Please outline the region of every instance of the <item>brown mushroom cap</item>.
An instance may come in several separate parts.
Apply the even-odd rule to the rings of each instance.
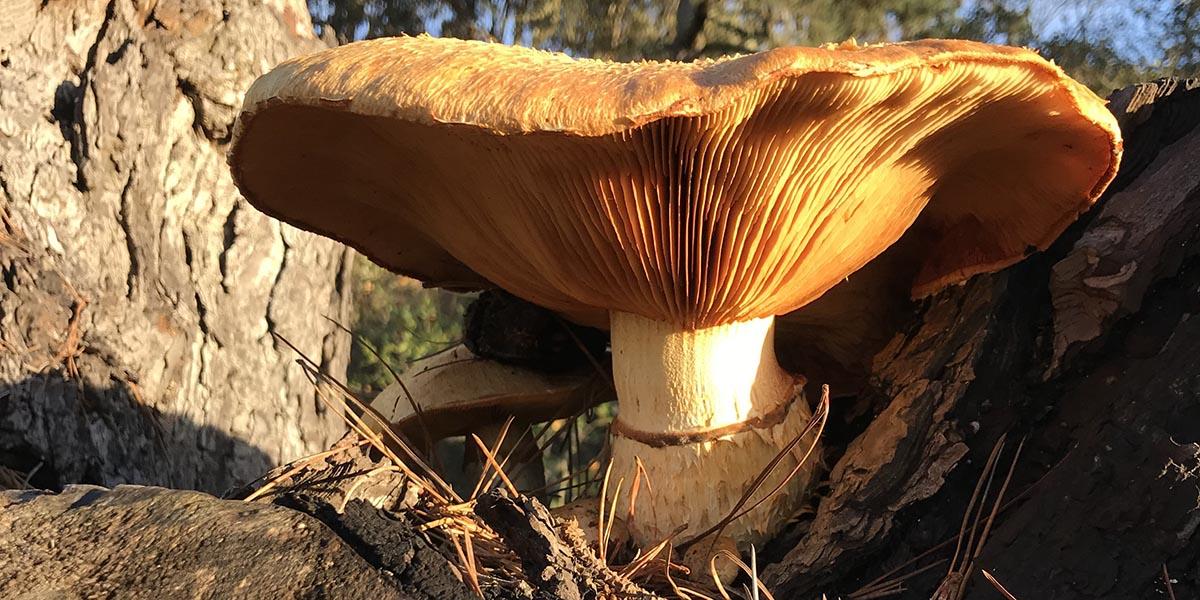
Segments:
[[[786,48],[716,61],[612,63],[495,44],[407,36],[357,43],[290,60],[258,80],[247,95],[230,157],[235,179],[250,202],[268,214],[352,245],[386,268],[438,285],[465,287],[492,284],[586,324],[603,325],[614,310],[693,328],[786,313],[810,302],[891,245],[912,225],[926,243],[913,288],[917,295],[1017,262],[1032,248],[1044,248],[1097,197],[1115,173],[1121,149],[1118,127],[1103,101],[1032,51],[960,41],[931,41],[862,47]]]
[[[448,437],[467,434],[485,427],[498,425],[510,417],[523,424],[538,423],[573,416],[588,407],[613,399],[610,385],[597,377],[593,370],[550,375],[502,364],[478,357],[462,344],[413,362],[401,376],[400,381],[388,387],[372,401],[371,406],[387,421],[411,440],[422,441],[427,434],[434,442]],[[371,421],[376,430],[381,426]]]
[[[870,262],[812,302],[795,311],[779,316],[776,321],[776,353],[781,366],[790,371],[804,374],[813,386],[828,384],[834,396],[857,394],[867,382],[875,355],[895,336],[914,311],[916,304],[910,299],[911,285],[920,266],[924,248],[915,231],[910,231],[896,243]],[[812,387],[809,394],[818,395],[820,387]]]

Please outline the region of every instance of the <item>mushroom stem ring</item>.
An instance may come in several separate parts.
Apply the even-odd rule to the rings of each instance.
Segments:
[[[726,437],[754,429],[771,429],[784,420],[797,400],[804,398],[802,387],[804,382],[802,378],[797,382],[795,393],[786,401],[768,413],[724,426],[683,432],[652,432],[639,430],[629,425],[619,418],[614,419],[610,427],[610,434],[633,440],[653,448],[660,448],[714,441]]]

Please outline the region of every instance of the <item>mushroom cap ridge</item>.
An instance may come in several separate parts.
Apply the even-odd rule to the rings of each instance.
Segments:
[[[610,63],[521,48],[421,36],[361,42],[290,60],[256,81],[246,98],[230,158],[236,180],[251,204],[292,224],[347,242],[391,270],[451,288],[496,285],[587,324],[602,325],[613,309],[694,328],[788,312],[813,300],[912,229],[925,248],[913,289],[917,296],[1020,260],[1030,248],[1043,248],[1094,201],[1115,173],[1122,146],[1115,121],[1100,99],[1030,50],[939,40],[863,47],[783,48],[748,56],[690,63]]]

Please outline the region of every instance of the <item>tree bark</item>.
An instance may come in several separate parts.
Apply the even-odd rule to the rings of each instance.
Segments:
[[[873,417],[836,463],[814,519],[780,546],[766,576],[779,597],[811,597],[815,592],[851,598],[877,577],[891,578],[953,556],[964,515],[989,455],[1003,434],[1008,438],[982,514],[986,519],[1012,461],[1016,463],[1001,511],[966,575],[966,599],[999,597],[980,572],[986,569],[1017,598],[1150,598],[1164,594],[1163,569],[1174,575],[1176,597],[1193,597],[1200,588],[1200,374],[1200,259],[1200,92],[1191,81],[1166,80],[1122,90],[1110,97],[1110,106],[1122,124],[1127,151],[1118,178],[1101,202],[1051,248],[1004,272],[978,278],[927,301],[918,317],[875,358]],[[942,564],[903,583],[904,591],[886,597],[927,599],[947,576],[948,565]]]
[[[668,53],[676,60],[689,60],[694,58],[702,48],[702,35],[708,15],[708,0],[697,1],[689,0],[681,0],[678,5],[676,11],[676,27],[675,36],[668,48]]]
[[[339,415],[325,407],[276,334],[284,336],[336,378],[345,375],[349,338],[322,317],[349,320],[349,254],[342,246],[279,224],[248,207],[235,191],[225,163],[226,144],[245,89],[256,76],[288,56],[318,48],[304,4],[293,0],[82,0],[67,2],[4,0],[4,20],[20,25],[0,33],[0,348],[0,462],[46,489],[74,482],[101,484],[146,483],[219,492],[276,464],[328,447],[344,431]]]

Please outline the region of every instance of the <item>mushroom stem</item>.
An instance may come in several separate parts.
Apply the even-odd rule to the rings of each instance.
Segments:
[[[650,482],[641,486],[630,527],[636,542],[643,545],[659,541],[683,524],[688,526],[683,536],[702,531],[728,515],[757,476],[788,442],[803,431],[812,413],[803,397],[803,380],[781,369],[774,354],[774,317],[691,330],[625,313],[611,314],[613,369],[618,398],[618,417],[613,426],[613,476],[633,480],[639,459]],[[797,508],[813,470],[805,467],[780,493],[729,526],[725,533],[741,542],[760,542],[775,532]],[[799,444],[753,495],[751,503],[775,487],[802,458],[808,444]]]

